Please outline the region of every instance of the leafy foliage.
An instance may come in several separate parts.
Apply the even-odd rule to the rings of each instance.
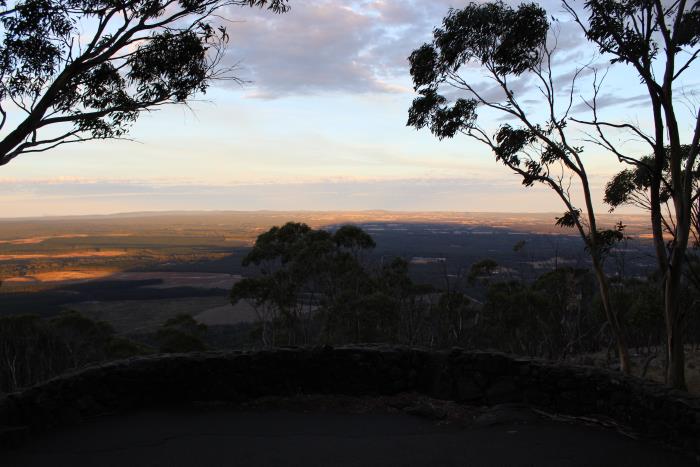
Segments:
[[[599,43],[602,52],[615,54],[619,56],[611,60],[612,64],[619,61],[627,62],[636,61],[648,57],[653,59],[658,54],[659,46],[655,40],[647,40],[638,27],[634,26],[633,18],[643,11],[651,11],[654,7],[653,2],[648,0],[625,0],[621,1],[605,0],[592,0],[586,2],[586,8],[590,11],[589,21],[590,27],[587,34],[593,40]],[[654,30],[658,32],[658,25],[650,25]]]
[[[598,230],[595,232],[596,238],[596,243],[603,257],[609,253],[614,246],[625,239],[624,233],[626,226],[620,221],[611,229]],[[589,240],[587,243],[587,249],[593,243]]]
[[[254,265],[259,267],[262,275],[256,278],[247,278],[234,285],[231,294],[232,303],[245,299],[256,310],[263,329],[263,344],[268,345],[277,340],[281,326],[289,344],[307,335],[310,324],[310,313],[316,310],[325,317],[324,332],[328,335],[335,333],[335,327],[348,320],[355,320],[355,334],[361,327],[357,309],[351,306],[371,294],[371,280],[360,264],[362,253],[375,247],[373,239],[358,227],[349,225],[340,227],[333,233],[323,230],[315,230],[304,224],[290,222],[280,227],[275,226],[258,237],[253,248],[243,260],[244,265]],[[367,311],[372,303],[366,303],[363,309]]]
[[[451,138],[459,132],[468,131],[473,125],[477,117],[476,111],[477,101],[473,99],[460,99],[452,106],[447,105],[447,99],[440,95],[432,88],[420,90],[421,97],[415,99],[409,111],[408,125],[419,129],[426,127],[440,139]]]
[[[612,153],[621,161],[633,165],[636,169],[619,173],[608,186],[607,198],[613,208],[622,204],[636,204],[650,211],[654,246],[664,288],[664,312],[667,335],[667,383],[678,390],[686,388],[683,339],[687,308],[683,303],[683,279],[691,237],[698,245],[698,187],[695,181],[697,170],[696,161],[700,153],[700,125],[694,124],[689,136],[682,131],[677,110],[678,99],[674,95],[681,77],[692,73],[700,54],[700,1],[680,1],[668,2],[645,0],[586,0],[585,7],[589,18],[585,21],[569,0],[563,0],[564,7],[581,27],[589,40],[597,45],[600,52],[611,58],[611,63],[622,63],[632,67],[648,94],[652,120],[650,130],[638,123],[602,121],[595,109],[600,87],[596,87],[592,103],[593,121],[578,121],[593,128],[599,136],[594,141]],[[626,153],[622,146],[615,143],[610,132],[620,130],[647,144],[653,154],[653,163]],[[688,150],[682,143],[685,137],[692,142]],[[691,110],[697,123],[700,112]],[[664,234],[669,234],[673,238],[667,242]]]
[[[488,282],[489,278],[495,274],[498,269],[498,264],[494,260],[490,259],[485,259],[475,263],[471,266],[468,278],[469,283],[476,283],[477,281]]]
[[[564,213],[561,217],[556,217],[555,225],[561,227],[572,228],[576,226],[579,219],[581,215],[581,209],[576,209]]]
[[[518,76],[536,64],[541,59],[540,48],[543,44],[549,25],[545,11],[535,3],[525,3],[514,9],[500,1],[483,4],[472,3],[461,9],[451,9],[443,21],[442,27],[434,30],[434,41],[433,46],[426,44],[411,55],[411,73],[416,79],[416,86],[428,86],[434,84],[437,78],[449,72],[457,72],[462,66],[471,61],[476,61],[492,69],[500,75],[512,74]],[[425,66],[430,64],[437,65],[432,67]]]
[[[567,123],[568,109],[562,117],[555,116],[555,95],[554,82],[545,72],[552,52],[546,48],[550,24],[545,10],[533,3],[524,3],[515,8],[498,1],[486,3],[472,3],[461,9],[451,9],[443,21],[442,26],[434,30],[432,42],[423,45],[414,51],[409,58],[411,75],[418,95],[410,106],[407,125],[418,129],[427,128],[439,139],[451,138],[460,133],[471,137],[487,145],[492,149],[496,159],[522,177],[522,184],[528,187],[541,182],[553,189],[569,206],[571,202],[564,182],[565,176],[552,175],[563,167],[580,176],[584,174],[579,156],[583,149],[567,143],[564,133]],[[541,124],[534,122],[518,103],[510,82],[524,74],[530,74],[547,89],[542,89],[550,115],[549,120]],[[488,96],[462,73],[474,64],[485,70],[503,96],[502,100]],[[477,111],[480,107],[495,110],[512,119],[521,121],[519,125],[504,123],[499,126],[493,135],[479,124]],[[446,88],[450,91],[458,91],[467,95],[450,101],[445,95]]]
[[[659,12],[655,1],[648,0],[586,0],[585,5],[589,13],[589,26],[586,32],[589,39],[598,44],[601,52],[615,55],[611,62],[638,63],[648,63],[657,57],[661,46],[657,41],[662,22],[657,20]],[[667,7],[661,7],[665,16],[672,16],[678,13],[677,23],[673,24],[675,43],[678,48],[697,45],[700,40],[700,2],[696,1],[691,9],[678,12],[679,2],[675,2]]]
[[[451,106],[445,97],[438,93],[440,85],[459,72],[461,67],[473,61],[478,63],[500,76],[521,74],[535,66],[542,58],[541,51],[549,26],[545,11],[534,3],[520,5],[516,10],[501,2],[482,4],[472,3],[460,10],[451,9],[443,21],[442,27],[435,30],[433,43],[424,45],[414,51],[409,58],[411,75],[420,97],[415,99],[409,111],[408,125],[418,128],[428,127],[438,138],[450,138],[459,132],[467,132],[473,127],[477,117],[476,110],[480,100],[473,98],[456,100]]]
[[[0,166],[23,153],[45,151],[62,144],[87,140],[124,137],[140,113],[152,107],[185,101],[197,93],[205,93],[214,79],[236,79],[231,70],[220,66],[228,36],[224,27],[214,28],[210,21],[221,8],[228,6],[258,6],[281,14],[289,8],[287,0],[131,0],[116,2],[112,0],[21,0],[8,7],[5,3],[0,8],[1,31],[0,42],[0,129],[11,123],[15,125],[0,141]],[[4,110],[8,102],[12,102],[17,110]]]
[[[653,154],[641,158],[633,168],[620,171],[606,184],[604,201],[611,206],[611,211],[622,205],[634,205],[643,209],[649,209],[649,196],[648,192],[652,183],[652,175],[655,171],[656,162]],[[663,159],[662,174],[662,185],[660,189],[660,200],[663,204],[671,200],[672,194],[670,190],[671,184],[670,161],[670,147],[666,146],[665,151],[667,156]],[[700,180],[700,168],[697,163],[691,172],[693,186],[697,190]],[[682,157],[680,161],[685,164],[689,156],[691,147],[687,145],[681,145]]]
[[[640,158],[639,163],[632,168],[623,170],[614,175],[610,181],[606,184],[604,202],[609,205],[611,211],[621,206],[630,205],[649,211],[651,207],[651,194],[652,178],[655,171],[656,162],[653,154]],[[668,208],[660,213],[664,229],[674,239],[676,235],[676,226],[673,219],[669,218],[673,201],[670,146],[665,149],[666,154],[661,172],[661,185],[659,189],[659,202]],[[692,235],[695,247],[700,246],[700,207],[694,202],[690,209],[690,234]],[[687,175],[691,177],[691,189],[694,194],[700,192],[700,164],[697,160]],[[680,162],[685,165],[691,153],[691,145],[681,145],[681,155]]]
[[[0,318],[0,392],[10,392],[48,379],[65,371],[109,359],[130,357],[148,352],[143,346],[114,335],[114,330],[106,323],[92,320],[74,311],[68,311],[50,320],[43,320],[33,315],[17,315]]]
[[[165,322],[158,331],[156,337],[159,343],[160,351],[165,353],[180,352],[188,352],[206,350],[206,345],[202,342],[207,330],[206,325],[199,323],[189,315],[185,314],[179,314]]]

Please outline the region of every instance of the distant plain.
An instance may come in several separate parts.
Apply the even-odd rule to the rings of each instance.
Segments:
[[[28,313],[49,317],[68,309],[80,311],[93,318],[108,321],[119,333],[128,334],[152,331],[165,321],[179,313],[188,313],[208,326],[228,326],[254,320],[254,311],[242,302],[234,308],[228,303],[228,293],[235,280],[257,273],[255,268],[243,268],[240,262],[258,235],[272,227],[289,221],[304,222],[315,228],[333,229],[348,223],[359,225],[377,240],[377,247],[368,260],[377,264],[396,255],[406,258],[411,264],[411,274],[416,281],[440,287],[446,279],[463,276],[473,262],[488,258],[497,260],[503,273],[531,278],[557,266],[586,267],[588,259],[575,232],[554,225],[556,213],[531,214],[367,211],[363,212],[264,212],[194,212],[138,213],[97,216],[15,219],[0,219],[0,315]],[[643,274],[654,263],[649,243],[647,217],[639,215],[604,215],[601,220],[609,227],[622,219],[629,239],[616,252],[624,261],[626,275]],[[516,243],[522,243],[522,249],[514,250]]]

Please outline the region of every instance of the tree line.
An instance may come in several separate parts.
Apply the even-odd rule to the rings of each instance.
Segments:
[[[205,342],[206,326],[196,322],[190,315],[181,314],[165,321],[157,331],[143,339],[132,339],[118,335],[108,322],[93,320],[76,311],[68,310],[52,318],[45,319],[29,314],[0,317],[0,394],[11,392],[42,382],[71,370],[75,370],[97,363],[153,353],[184,352],[207,350]]]
[[[615,361],[615,338],[608,325],[594,272],[584,268],[556,267],[531,281],[488,258],[477,262],[457,275],[445,272],[443,285],[417,284],[411,276],[410,263],[402,257],[388,258],[374,253],[375,241],[358,226],[346,225],[331,231],[314,229],[302,223],[290,222],[261,234],[243,261],[251,275],[238,281],[231,290],[231,303],[247,302],[257,314],[255,322],[212,331],[185,313],[168,319],[154,332],[132,337],[119,336],[107,322],[95,321],[73,310],[45,319],[27,314],[0,318],[0,392],[9,392],[38,383],[70,370],[105,361],[153,353],[186,352],[235,347],[266,348],[291,345],[336,345],[362,343],[383,343],[442,348],[488,349],[555,360],[574,361],[603,351],[611,364]],[[662,303],[657,286],[658,279],[653,273],[647,278],[616,276],[611,282],[610,300],[617,310],[628,341],[639,357],[635,373],[643,377],[652,359],[664,360]],[[700,291],[688,281],[688,342],[700,343],[700,323],[697,298]],[[226,333],[224,343],[216,337]],[[513,249],[525,248],[521,241]],[[471,297],[478,290],[478,299]]]
[[[411,278],[409,264],[404,258],[386,258],[371,254],[376,244],[370,236],[357,226],[342,226],[333,232],[313,229],[305,224],[290,222],[260,235],[242,263],[253,268],[252,275],[236,283],[231,290],[231,303],[245,301],[256,311],[254,346],[341,344],[376,342],[444,348],[453,346],[499,350],[511,353],[555,359],[566,359],[613,348],[617,342],[606,318],[595,274],[591,270],[563,267],[546,272],[530,283],[516,274],[503,274],[500,265],[488,259],[474,263],[466,273],[452,277],[446,273],[444,286],[418,284]],[[630,344],[640,352],[656,356],[663,341],[663,320],[656,276],[645,278],[629,278],[621,275],[612,280],[609,299],[619,312],[620,323]],[[484,300],[474,300],[468,293],[475,288],[483,289]],[[696,324],[691,331],[694,342],[700,342]],[[688,296],[698,296],[698,289],[688,289]],[[696,314],[694,301],[689,307]]]

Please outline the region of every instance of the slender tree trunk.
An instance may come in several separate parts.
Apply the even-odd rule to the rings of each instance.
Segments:
[[[674,248],[671,264],[667,275],[665,291],[665,316],[667,339],[667,362],[666,381],[669,386],[675,389],[686,390],[685,371],[684,336],[684,313],[680,304],[682,271],[682,261],[674,261],[682,258],[680,248]],[[686,251],[683,247],[683,256]]]
[[[598,233],[597,222],[593,205],[590,185],[585,170],[581,167],[582,172],[580,176],[581,180],[589,223],[590,249],[591,257],[599,287],[605,314],[610,326],[618,353],[620,369],[623,373],[627,375],[631,374],[631,367],[628,349],[625,336],[622,329],[617,312],[613,307],[610,297],[610,289],[608,279],[603,267],[600,248],[597,237]],[[580,223],[578,223],[578,228],[585,243],[586,236]]]
[[[262,340],[263,348],[268,348],[269,346],[268,333],[268,326],[266,321],[265,320],[261,320],[262,324]]]
[[[675,67],[675,58],[680,49],[676,49],[676,33],[670,34],[663,23],[662,31],[666,46],[666,66],[660,98],[664,113],[670,150],[669,167],[671,174],[671,184],[676,220],[676,229],[671,259],[668,265],[665,292],[665,315],[667,331],[668,362],[667,369],[667,384],[676,389],[686,389],[685,374],[684,338],[683,319],[685,310],[681,308],[682,277],[691,225],[691,210],[693,169],[690,156],[686,162],[682,156],[681,141],[678,122],[676,118],[673,99],[673,82],[676,76]],[[659,22],[665,21],[661,2],[655,2],[658,12]],[[683,2],[675,22],[676,27],[683,13]],[[697,144],[697,132],[694,138],[694,144]]]
[[[609,285],[605,274],[599,261],[594,256],[593,264],[603,304],[604,310],[614,338],[620,364],[620,370],[627,375],[631,374],[631,367],[628,349],[625,337],[622,331],[618,316],[613,309],[610,297]]]
[[[677,312],[672,316],[667,316],[667,345],[668,349],[667,354],[668,357],[666,379],[669,386],[675,389],[683,390],[687,390],[685,375],[684,333],[682,324]],[[667,312],[669,307],[667,303]]]

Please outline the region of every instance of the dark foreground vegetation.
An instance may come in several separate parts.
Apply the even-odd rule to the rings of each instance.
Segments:
[[[116,336],[113,329],[106,323],[93,321],[75,312],[68,312],[49,320],[43,320],[33,315],[22,315],[0,318],[0,391],[8,392],[40,382],[69,370],[105,360],[122,358],[142,353],[144,349],[139,345],[127,339]]]
[[[253,306],[258,316],[256,331],[261,346],[306,344],[384,342],[437,347],[493,348],[512,353],[558,359],[606,349],[614,345],[603,311],[594,275],[589,270],[564,267],[548,271],[533,280],[524,280],[517,273],[489,259],[480,260],[462,274],[445,274],[443,286],[416,284],[409,274],[409,265],[402,257],[371,262],[369,252],[374,246],[373,239],[358,227],[344,226],[333,233],[312,229],[303,224],[290,223],[262,234],[243,263],[259,268],[260,275],[237,282],[232,291],[232,301],[245,300]],[[613,281],[611,296],[619,310],[627,338],[632,347],[649,353],[663,343],[663,320],[657,279],[651,276],[631,278],[619,277]],[[698,342],[696,288],[689,280],[686,289],[691,320],[688,330],[689,341]],[[483,290],[481,300],[473,299],[467,292]]]
[[[51,378],[57,375],[92,364],[158,352],[183,352],[203,350],[207,348],[203,340],[207,327],[196,322],[189,315],[180,315],[165,322],[157,332],[138,341],[117,335],[112,327],[106,322],[92,320],[74,311],[69,311],[50,319],[42,319],[33,315],[19,315],[0,318],[0,392],[11,392]]]
[[[373,254],[375,240],[358,226],[347,225],[319,231],[301,223],[288,223],[261,234],[243,261],[249,276],[236,283],[231,292],[231,302],[247,302],[255,311],[256,321],[227,326],[205,326],[185,313],[165,321],[159,329],[143,333],[117,334],[107,322],[94,321],[72,310],[48,317],[17,315],[0,317],[0,392],[12,391],[92,363],[150,353],[177,352],[225,348],[265,348],[290,345],[332,345],[374,342],[440,348],[494,349],[510,353],[559,360],[587,361],[586,356],[603,353],[609,366],[615,365],[614,339],[607,325],[593,274],[587,268],[557,267],[533,278],[486,258],[450,275],[446,268],[440,281],[421,283],[410,271],[416,267],[404,258]],[[664,336],[657,277],[629,277],[621,275],[614,279],[611,296],[621,313],[623,328],[637,358],[635,374],[645,376],[652,359],[662,363]],[[690,317],[686,342],[700,342],[696,287],[688,279],[686,288]],[[512,247],[517,250],[525,248],[522,241]]]

